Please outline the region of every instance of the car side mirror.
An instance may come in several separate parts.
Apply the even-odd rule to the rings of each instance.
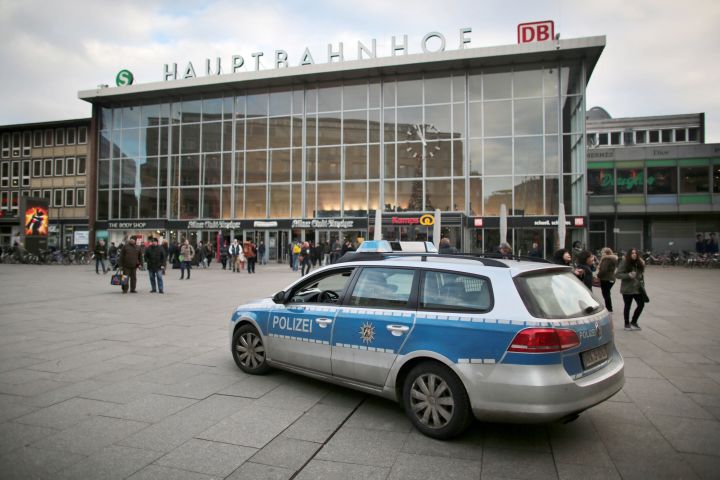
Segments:
[[[283,304],[285,299],[285,292],[283,291],[278,291],[272,298],[273,302],[277,304]]]

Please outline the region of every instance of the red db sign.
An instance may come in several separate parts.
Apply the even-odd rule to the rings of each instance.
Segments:
[[[554,22],[550,20],[547,21],[533,22],[519,24],[517,28],[518,44],[536,42],[541,42],[554,39]]]

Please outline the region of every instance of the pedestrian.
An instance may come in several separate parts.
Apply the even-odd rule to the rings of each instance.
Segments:
[[[339,241],[340,240],[336,238],[335,240],[334,238],[331,248],[330,259],[330,263],[335,263],[339,257],[341,252],[341,245]]]
[[[309,242],[306,241],[302,244],[300,253],[299,254],[299,260],[301,264],[301,276],[303,276],[311,271],[311,257],[312,251]]]
[[[155,293],[156,291],[160,294],[164,294],[164,289],[163,276],[166,268],[167,258],[165,251],[158,243],[158,238],[154,237],[150,239],[150,246],[145,251],[145,258],[151,286],[151,293]]]
[[[123,247],[119,254],[119,264],[123,270],[123,274],[129,277],[129,282],[122,286],[123,294],[128,293],[128,287],[131,293],[136,293],[137,280],[136,273],[137,269],[142,263],[141,249],[137,246],[135,238],[133,235]]]
[[[212,260],[214,257],[214,248],[211,242],[208,241],[205,246],[205,255],[207,266],[207,268],[209,268]]]
[[[255,273],[255,266],[257,259],[257,246],[253,242],[249,241],[250,242],[246,242],[243,251],[245,257],[247,261],[248,269],[249,274]]]
[[[266,252],[266,247],[264,243],[264,241],[260,241],[260,243],[258,247],[257,246],[259,258],[260,259],[261,265],[265,265],[267,263]]]
[[[583,250],[578,255],[578,262],[576,266],[576,271],[580,271],[577,274],[580,279],[590,291],[592,291],[593,269],[595,258],[591,251]]]
[[[299,259],[300,253],[302,249],[301,245],[298,240],[295,240],[292,247],[292,270],[294,271],[298,271]]]
[[[228,243],[227,241],[223,241],[223,243],[220,247],[220,260],[222,265],[222,269],[226,271],[228,256]]]
[[[553,263],[560,265],[567,266],[572,266],[572,258],[570,252],[566,249],[562,248],[557,250],[553,255]]]
[[[443,254],[458,254],[458,250],[450,244],[450,239],[445,237],[440,239],[438,253]]]
[[[577,265],[578,263],[578,257],[579,253],[583,251],[581,242],[579,241],[574,241],[572,245],[572,249],[571,252],[573,264]]]
[[[206,252],[205,247],[203,241],[198,241],[193,260],[197,264],[199,268],[203,268],[203,269],[207,268],[206,260]]]
[[[106,246],[104,240],[100,239],[97,243],[94,250],[96,274],[99,274],[99,267],[102,266],[103,274],[106,274],[107,272],[104,261],[106,256]]]
[[[542,253],[538,242],[532,242],[532,247],[529,253],[529,256],[533,258],[542,258]]]
[[[616,280],[615,274],[618,264],[618,258],[609,247],[604,247],[601,252],[601,257],[598,268],[598,277],[600,281],[601,290],[605,305],[608,311],[613,312],[613,308],[611,296],[611,290]]]
[[[705,247],[705,253],[714,255],[719,253],[719,247],[715,232],[711,232],[708,240]]]
[[[114,269],[116,269],[118,265],[117,264],[118,248],[113,241],[112,243],[111,241],[108,253],[108,255],[110,266]]]
[[[322,243],[323,249],[323,257],[325,265],[328,265],[332,262],[330,261],[331,255],[331,249],[330,245],[328,241],[326,241]]]
[[[616,278],[621,279],[621,284],[620,291],[623,296],[624,304],[624,326],[625,330],[641,330],[638,321],[644,307],[645,302],[644,289],[644,261],[639,257],[637,249],[631,248],[626,254],[619,266],[616,274]],[[634,299],[637,305],[630,321],[630,312]]]
[[[508,242],[501,242],[499,246],[498,245],[498,250],[497,252],[500,256],[501,258],[508,259],[512,258],[512,248]]]
[[[237,260],[241,249],[240,248],[237,238],[235,238],[232,242],[228,249],[228,253],[230,260],[231,268],[232,272],[238,272],[238,264]]]
[[[185,239],[180,249],[180,253],[178,258],[180,262],[181,275],[180,280],[184,279],[185,274],[185,270],[187,270],[187,279],[190,280],[192,261],[195,255],[195,250],[190,244],[188,239]]]

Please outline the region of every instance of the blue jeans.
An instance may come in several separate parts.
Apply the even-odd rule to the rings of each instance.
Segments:
[[[292,256],[292,266],[293,271],[298,271],[298,254],[293,253]]]
[[[164,287],[163,280],[163,271],[161,270],[154,271],[148,270],[152,292],[156,290],[156,280],[157,282],[158,291],[163,292]]]
[[[97,256],[95,257],[96,263],[96,273],[99,273],[99,266],[102,266],[103,273],[107,272],[106,271],[106,269],[103,258],[101,257]]]

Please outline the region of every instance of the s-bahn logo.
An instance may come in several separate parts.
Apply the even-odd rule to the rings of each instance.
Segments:
[[[116,84],[118,87],[132,85],[134,80],[133,73],[126,69],[124,69],[117,73],[116,80]]]
[[[430,226],[434,225],[435,221],[434,216],[430,214],[425,214],[420,217],[419,221],[420,225],[426,226]]]

